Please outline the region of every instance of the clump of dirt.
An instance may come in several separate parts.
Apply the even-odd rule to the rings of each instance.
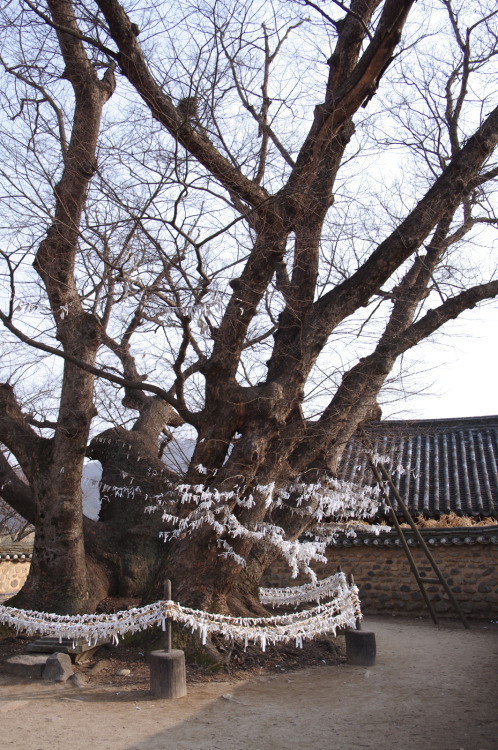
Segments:
[[[0,662],[11,657],[25,652],[29,643],[36,639],[22,635],[17,635],[14,630],[0,624]]]

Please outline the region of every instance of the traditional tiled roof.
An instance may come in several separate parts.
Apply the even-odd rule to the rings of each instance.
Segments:
[[[0,534],[0,561],[22,562],[31,561],[32,557],[32,551],[34,539],[34,534],[32,533],[24,537],[20,540],[14,541],[10,535],[11,534]]]
[[[467,516],[498,516],[498,416],[457,419],[406,421],[388,421],[372,422],[364,427],[376,453],[389,458],[390,464],[387,468],[392,472],[394,483],[412,515],[423,514],[429,518],[452,512]],[[373,484],[374,480],[361,442],[356,435],[346,446],[339,468],[339,478],[363,484]],[[395,509],[399,511],[394,495],[389,491]],[[401,476],[394,470],[399,464],[402,468]]]

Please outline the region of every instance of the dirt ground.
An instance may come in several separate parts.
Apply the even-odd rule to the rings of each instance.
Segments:
[[[152,701],[148,694],[145,672],[131,664],[131,674],[116,681],[96,675],[84,688],[38,682],[20,682],[0,672],[0,747],[11,750],[181,750],[347,750],[357,748],[423,750],[495,750],[498,746],[498,623],[474,622],[468,632],[457,622],[448,622],[440,631],[425,619],[367,618],[363,628],[375,631],[377,646],[377,664],[371,668],[324,664],[294,671],[274,663],[270,672],[255,665],[245,677],[218,674],[212,682],[190,678],[187,697],[173,701]]]

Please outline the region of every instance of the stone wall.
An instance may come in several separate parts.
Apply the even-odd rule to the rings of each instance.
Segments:
[[[395,535],[391,533],[388,539],[359,539],[352,543],[334,546],[327,551],[328,563],[314,565],[319,579],[333,574],[339,564],[345,573],[353,573],[355,581],[359,588],[363,613],[372,614],[384,613],[417,616],[429,616],[424,600],[410,568],[404,551]],[[490,532],[451,529],[451,533],[431,530],[424,534],[434,558],[465,614],[475,618],[498,619],[498,526]],[[262,586],[288,586],[306,582],[310,579],[290,579],[288,566],[280,562],[268,570]],[[456,617],[455,613],[442,586],[427,584],[426,589],[438,615]],[[411,550],[421,577],[433,578],[435,575],[421,547],[416,544],[412,534],[408,534]]]
[[[30,566],[29,560],[10,560],[0,559],[0,600],[7,598],[13,595],[22,588],[28,574]]]

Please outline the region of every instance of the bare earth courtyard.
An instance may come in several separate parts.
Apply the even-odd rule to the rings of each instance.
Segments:
[[[355,748],[426,750],[494,750],[498,745],[498,624],[489,622],[473,623],[471,631],[465,631],[459,622],[448,622],[441,631],[425,620],[369,617],[364,627],[375,631],[377,643],[377,664],[369,669],[343,664],[251,677],[247,680],[189,684],[188,697],[174,701],[151,701],[143,683],[120,686],[91,686],[80,688],[36,682],[14,682],[12,677],[0,674],[0,747],[12,750],[63,750],[173,750],[303,749],[346,750]]]

